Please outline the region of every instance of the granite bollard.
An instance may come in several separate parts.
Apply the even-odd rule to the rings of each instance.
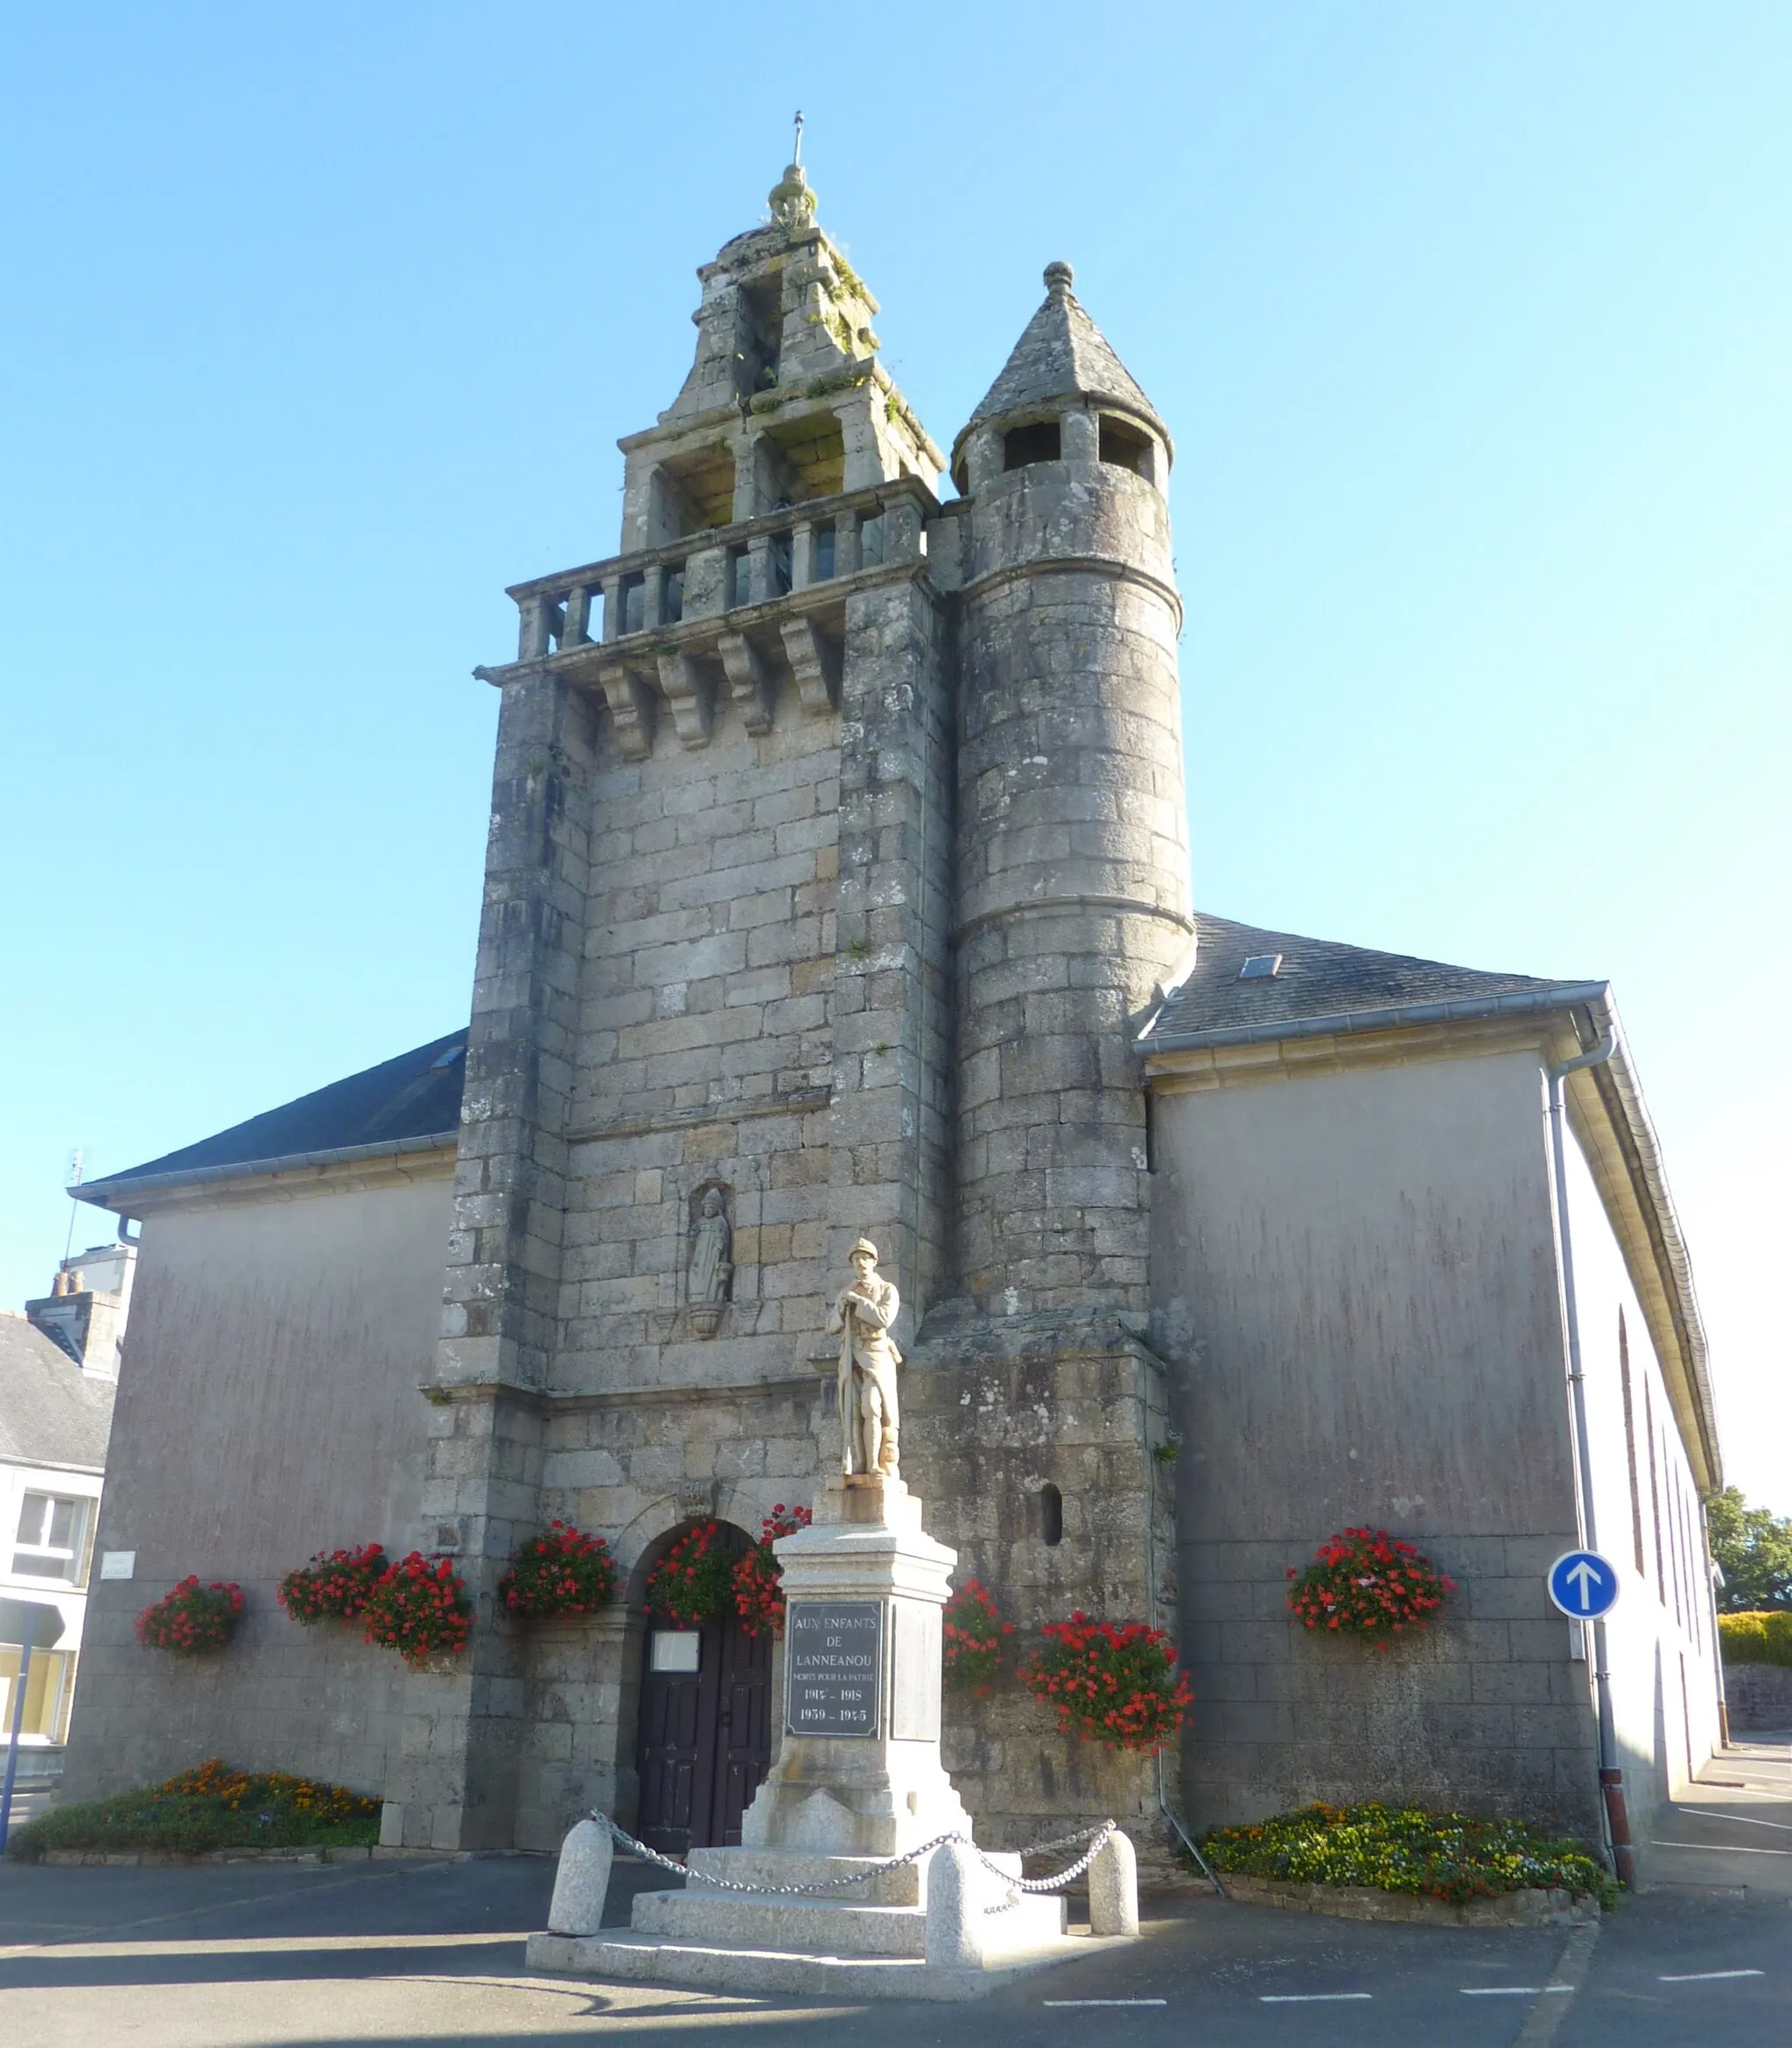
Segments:
[[[608,1827],[588,1817],[578,1821],[564,1838],[560,1852],[548,1922],[549,1932],[560,1935],[594,1936],[601,1926],[613,1860],[613,1843]]]
[[[981,1970],[985,1963],[984,1872],[975,1850],[967,1841],[948,1841],[934,1851],[928,1863],[926,1892],[925,1960],[929,1967]]]
[[[1093,1858],[1088,1871],[1090,1932],[1096,1936],[1137,1936],[1139,1931],[1136,1851],[1128,1835],[1117,1829],[1111,1833]]]

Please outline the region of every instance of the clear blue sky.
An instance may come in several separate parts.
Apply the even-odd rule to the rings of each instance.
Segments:
[[[1039,299],[1045,262],[1073,261],[1080,294],[1172,425],[1198,901],[1216,913],[1491,968],[1612,978],[1667,1152],[1712,1336],[1732,1476],[1792,1511],[1792,1377],[1781,1292],[1792,1097],[1784,1040],[1792,664],[1791,9],[1776,5],[960,4],[755,14],[737,6],[56,4],[9,9],[0,144],[8,312],[0,336],[0,687],[4,687],[0,1302],[42,1290],[64,1244],[68,1148],[96,1173],[136,1163],[458,1025],[467,1012],[495,698],[468,670],[514,648],[505,582],[608,553],[617,540],[620,435],[668,404],[690,359],[695,266],[760,216],[801,103],[822,217],[880,298],[886,358],[938,440],[948,444]]]

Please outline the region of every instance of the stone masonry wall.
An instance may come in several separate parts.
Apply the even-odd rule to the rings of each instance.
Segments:
[[[715,1517],[754,1538],[775,1504],[809,1504],[833,1445],[831,1385],[809,1371],[756,1390],[694,1391],[679,1399],[622,1392],[561,1404],[550,1424],[543,1471],[542,1512],[605,1533],[635,1594],[590,1622],[524,1626],[528,1691],[516,1846],[538,1848],[556,1847],[573,1817],[595,1804],[632,1826],[637,1803],[635,1711],[647,1627],[638,1592],[642,1567],[670,1531],[696,1519]]]
[[[834,1079],[832,1028],[840,765],[836,720],[802,716],[793,689],[780,696],[768,734],[750,735],[732,704],[718,705],[710,747],[689,753],[665,732],[648,759],[634,764],[606,756],[593,779],[592,895],[583,937],[580,1012],[556,1385],[571,1392],[742,1377],[789,1367],[796,1316],[814,1326],[825,1280],[829,1102]],[[698,1339],[682,1309],[684,1274],[696,1202],[708,1184],[724,1187],[734,1231],[732,1298],[716,1338]]]
[[[1167,1398],[1159,1362],[1114,1317],[1090,1316],[1072,1334],[1059,1317],[994,1319],[949,1311],[935,1315],[904,1378],[908,1433],[904,1476],[923,1501],[929,1532],[958,1552],[954,1585],[979,1579],[1015,1627],[999,1678],[985,1698],[948,1689],[944,1713],[944,1760],[985,1841],[998,1848],[1023,1848],[1074,1826],[1116,1817],[1147,1851],[1161,1837],[1152,1758],[1115,1753],[1059,1731],[1054,1714],[1020,1687],[1018,1666],[1040,1645],[1040,1625],[1082,1610],[1101,1618],[1172,1625],[1176,1602],[1172,1480],[1155,1450],[1168,1441]],[[1047,1483],[1061,1496],[1061,1540],[1049,1543],[1040,1500]],[[1171,1756],[1166,1777],[1173,1794],[1176,1764]]]
[[[1133,1063],[1129,1025],[1186,951],[1192,937],[1175,642],[1180,613],[1169,581],[1167,507],[1153,484],[1111,464],[1075,458],[992,470],[983,442],[971,448],[977,487],[963,615],[963,685],[960,694],[958,1199],[962,1284],[984,1308],[1008,1313],[1148,1306],[1149,1194],[1144,1099]],[[1078,404],[1066,414],[1068,455],[1091,419]]]

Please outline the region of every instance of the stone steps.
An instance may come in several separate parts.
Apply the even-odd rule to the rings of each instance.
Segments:
[[[740,1895],[694,1887],[689,1890],[640,1893],[633,1902],[631,1932],[704,1946],[738,1945],[746,1948],[804,1952],[843,1958],[919,1958],[925,1953],[926,1914],[920,1905],[865,1904],[760,1894]],[[1065,1933],[1064,1902],[1055,1896],[1030,1896],[1002,1913],[989,1915],[986,1938],[991,1953],[999,1955],[1053,1942]]]
[[[924,1904],[924,1864],[913,1862],[881,1871],[875,1878],[847,1885],[838,1881],[876,1869],[883,1859],[728,1847],[692,1848],[686,1858],[694,1877],[721,1877],[733,1883],[769,1889],[786,1884],[817,1885],[831,1882],[836,1886],[833,1897],[838,1903],[860,1905],[919,1906]]]
[[[533,1970],[572,1974],[612,1981],[642,1981],[748,1996],[782,1994],[850,2000],[886,1998],[955,2002],[980,1997],[1035,1969],[1128,1945],[1122,1938],[1054,1936],[1036,1948],[1006,1953],[981,1970],[931,1967],[920,1957],[844,1956],[774,1948],[736,1948],[662,1939],[637,1932],[617,1930],[588,1938],[536,1933],[527,1944],[527,1967]]]

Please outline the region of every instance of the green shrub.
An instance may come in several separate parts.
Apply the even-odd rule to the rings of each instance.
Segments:
[[[1616,1881],[1581,1844],[1551,1838],[1528,1823],[1371,1804],[1346,1808],[1318,1804],[1248,1827],[1214,1829],[1201,1839],[1202,1852],[1215,1868],[1271,1879],[1366,1887],[1458,1903],[1536,1887],[1592,1895],[1608,1907],[1617,1899]]]
[[[57,1808],[10,1832],[8,1855],[34,1863],[50,1850],[121,1852],[149,1850],[183,1854],[247,1847],[301,1848],[371,1844],[377,1841],[382,1800],[313,1779],[281,1773],[248,1773],[215,1758],[157,1785],[122,1792],[99,1801]]]
[[[1718,1615],[1723,1659],[1726,1664],[1757,1663],[1792,1667],[1792,1611],[1769,1610]]]

